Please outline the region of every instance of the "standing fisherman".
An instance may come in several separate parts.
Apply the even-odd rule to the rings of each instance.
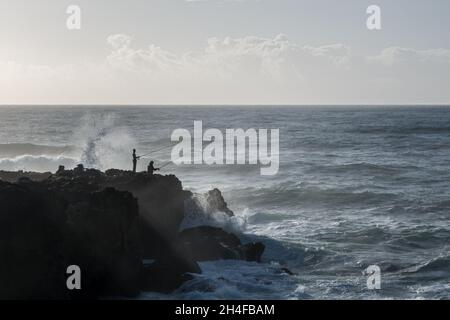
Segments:
[[[137,156],[136,153],[136,149],[133,149],[133,155],[132,153],[133,161],[133,173],[136,173],[137,163],[137,162],[140,158],[140,156]]]

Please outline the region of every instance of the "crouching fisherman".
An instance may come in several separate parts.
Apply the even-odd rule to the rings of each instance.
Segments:
[[[154,165],[154,161],[151,161],[148,166],[147,170],[150,175],[154,175],[155,170],[156,171],[160,171],[160,168],[155,168]]]

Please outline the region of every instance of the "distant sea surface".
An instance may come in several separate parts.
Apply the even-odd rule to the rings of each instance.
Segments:
[[[141,155],[148,155],[139,162],[139,170],[145,170],[149,160],[155,160],[156,166],[166,164],[170,159],[170,135],[177,127],[192,130],[194,120],[202,120],[204,128],[251,128],[280,129],[280,172],[274,176],[261,176],[258,167],[240,166],[164,166],[162,174],[177,174],[184,187],[200,194],[214,187],[220,188],[236,217],[228,220],[221,218],[214,223],[239,232],[244,241],[263,241],[267,246],[262,264],[233,261],[206,262],[201,264],[203,273],[169,296],[146,292],[141,299],[391,299],[450,299],[450,108],[440,107],[224,107],[80,107],[0,106],[0,170],[55,171],[60,164],[70,168],[80,163],[101,169],[116,168],[129,169],[131,165],[131,149],[136,148]],[[365,270],[370,264],[381,267],[381,290],[367,290]],[[288,275],[280,270],[285,266],[296,275]]]

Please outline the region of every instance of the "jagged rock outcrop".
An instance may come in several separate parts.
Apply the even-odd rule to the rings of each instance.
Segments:
[[[260,262],[265,246],[261,243],[251,243],[243,245],[238,237],[219,228],[207,226],[201,226],[184,230],[180,233],[179,238],[186,256],[196,261],[225,260],[242,260]]]
[[[173,176],[165,177],[121,172],[120,176],[109,176],[98,171],[80,168],[76,170],[62,170],[39,183],[22,176],[15,184],[0,181],[0,298],[25,299],[93,299],[103,296],[136,296],[141,291],[150,288],[165,292],[173,290],[188,278],[185,274],[200,272],[200,268],[195,261],[183,259],[181,264],[173,240],[176,236],[183,216],[183,194],[180,180]],[[82,291],[68,291],[66,285],[66,270],[69,265],[78,265],[82,271]],[[143,261],[147,258],[155,259],[155,265],[144,266]],[[158,214],[161,221],[170,221],[166,224],[157,222]],[[142,199],[136,198],[135,193]]]
[[[177,288],[187,281],[192,279],[192,274],[197,273],[201,273],[201,270],[198,264],[192,259],[186,256],[184,252],[172,249],[167,251],[163,256],[147,266],[146,267],[143,274],[141,285],[144,291],[154,291],[158,292],[169,293]]]
[[[142,245],[139,232],[139,214],[137,201],[131,193],[119,191],[113,188],[107,188],[101,191],[89,194],[82,201],[70,203],[66,209],[67,219],[63,253],[70,264],[79,266],[83,272],[83,291],[72,291],[74,297],[86,298],[86,293],[92,297],[117,295],[133,297],[139,294],[141,287],[140,281],[143,268],[142,257]]]
[[[104,186],[110,186],[120,190],[125,190],[131,192],[139,200],[140,213],[140,217],[143,221],[142,226],[151,226],[154,230],[158,230],[159,235],[166,241],[171,241],[177,236],[180,225],[184,218],[184,205],[185,195],[180,180],[173,175],[164,176],[156,175],[149,175],[145,173],[134,174],[128,175],[123,173],[119,175],[113,174],[109,171],[105,175],[106,179],[100,183]],[[152,237],[143,241],[147,242],[161,241],[161,239],[155,239]],[[151,230],[143,230],[143,235],[152,235]],[[152,252],[147,252],[147,255],[152,255]]]
[[[93,299],[103,296],[136,296],[141,290],[141,276],[143,271],[141,242],[138,225],[139,215],[137,200],[128,192],[122,192],[111,188],[92,193],[79,191],[76,197],[65,189],[51,190],[44,184],[22,179],[18,184],[0,183],[0,266],[0,298],[9,299]],[[82,291],[68,291],[66,285],[66,270],[69,265],[78,265],[82,271]]]
[[[41,190],[33,190],[26,186],[0,181],[0,299],[61,299],[68,298],[68,293],[65,284],[65,276],[64,267],[66,263],[62,255],[63,234],[61,230],[65,219],[64,215],[66,204],[59,199],[55,199],[52,195]]]
[[[184,202],[191,194],[183,190],[181,182],[174,176],[163,176],[117,170],[100,171],[79,166],[74,170],[66,170],[61,166],[57,173],[36,181],[31,180],[34,175],[18,173],[16,183],[0,181],[0,299],[95,299],[108,296],[134,297],[142,291],[170,292],[191,278],[191,274],[201,272],[197,261],[221,259],[244,259],[250,261],[259,261],[264,249],[262,244],[242,244],[238,237],[217,228],[203,227],[178,232],[184,216]],[[69,291],[66,286],[68,265],[78,265],[82,271],[82,291]],[[219,190],[215,189],[208,193],[207,200],[210,209],[232,214]],[[7,176],[13,181],[13,173]]]
[[[224,199],[220,189],[214,189],[202,194],[194,194],[189,191],[184,191],[185,194],[184,199],[184,217],[187,218],[183,227],[186,227],[186,223],[190,226],[193,221],[194,225],[199,224],[208,224],[208,220],[213,221],[215,220],[215,215],[223,213],[229,217],[233,217],[234,213],[228,206]]]
[[[234,215],[233,211],[229,209],[227,203],[226,203],[220,190],[216,188],[207,193],[207,195],[206,199],[207,203],[208,211],[213,212],[218,211],[226,213],[229,216],[234,216]]]

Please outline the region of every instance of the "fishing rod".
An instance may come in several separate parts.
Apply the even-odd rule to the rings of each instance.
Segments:
[[[168,162],[162,165],[162,167],[161,165],[159,169],[161,169],[173,163],[171,162],[173,161],[168,161]]]
[[[172,147],[172,144],[165,146],[156,150],[154,150],[148,153],[141,156],[140,155],[141,159],[143,157],[145,157],[154,153],[156,153],[163,150],[168,149],[170,147]]]

